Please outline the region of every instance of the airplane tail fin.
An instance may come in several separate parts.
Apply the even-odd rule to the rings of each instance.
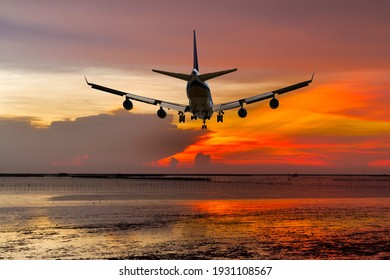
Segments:
[[[205,81],[214,78],[233,72],[237,70],[238,69],[228,69],[230,70],[225,70],[216,72],[203,74],[199,75],[200,80]],[[194,35],[193,42],[193,69],[196,69],[199,73],[199,68],[197,50],[196,37],[196,33],[194,29],[193,37]]]
[[[197,52],[196,37],[196,33],[194,29],[193,37],[194,35],[193,42],[193,69],[196,69],[199,73],[199,68]]]
[[[191,79],[191,75],[184,74],[165,71],[152,69],[152,71],[157,73],[173,77],[179,79],[187,81],[190,81]],[[194,29],[193,38],[193,69],[195,69],[199,72],[198,58],[197,55],[196,36],[196,33]]]

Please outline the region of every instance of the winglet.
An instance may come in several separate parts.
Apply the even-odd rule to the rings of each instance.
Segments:
[[[310,82],[312,82],[314,77],[314,73],[313,72]]]
[[[84,76],[85,80],[88,85],[90,85],[90,84],[87,79],[85,75]]]

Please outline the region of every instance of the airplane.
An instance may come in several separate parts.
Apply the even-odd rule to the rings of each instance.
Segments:
[[[193,71],[189,74],[184,74],[152,69],[152,71],[161,74],[187,81],[187,85],[186,89],[188,100],[188,104],[180,104],[142,96],[110,88],[89,82],[85,76],[86,83],[94,89],[125,97],[123,107],[127,110],[131,110],[133,106],[132,100],[154,105],[159,106],[157,113],[158,118],[164,119],[167,115],[164,108],[178,111],[179,119],[179,123],[185,123],[185,113],[189,112],[191,115],[191,120],[201,119],[203,122],[202,129],[207,129],[206,121],[210,119],[214,113],[217,113],[217,122],[223,122],[224,111],[236,108],[239,108],[238,115],[241,119],[247,117],[247,111],[243,106],[271,98],[269,105],[273,110],[279,108],[279,102],[276,96],[307,86],[313,81],[314,73],[311,79],[282,88],[265,93],[260,94],[226,103],[218,104],[214,104],[212,98],[209,86],[206,81],[238,70],[236,68],[216,72],[201,74],[199,70],[196,39],[196,33],[194,29],[193,36]]]

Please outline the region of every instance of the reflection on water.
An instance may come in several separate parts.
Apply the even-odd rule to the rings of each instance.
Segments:
[[[61,178],[0,178],[0,258],[5,259],[390,259],[390,178],[386,177],[324,177],[312,177],[309,184],[306,178],[290,178],[286,176],[279,180],[280,185],[270,184],[276,180],[272,176],[255,178],[243,177],[232,178],[214,177],[210,181],[182,180],[132,180]]]

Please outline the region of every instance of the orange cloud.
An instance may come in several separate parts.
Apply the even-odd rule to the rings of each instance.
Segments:
[[[388,92],[390,85],[386,71],[367,71],[365,72],[353,72],[342,74],[338,77],[330,76],[327,77],[332,80],[327,81],[321,80],[319,85],[314,85],[314,89],[310,90],[311,94],[307,94],[305,98],[306,104],[306,108],[310,107],[314,112],[326,114],[336,115],[364,120],[369,120],[390,122],[390,115],[387,113],[390,109],[390,96]]]
[[[248,111],[248,116],[245,120],[238,118],[235,110],[227,111],[225,115],[224,124],[216,123],[214,119],[208,122],[210,130],[195,143],[189,146],[183,151],[173,156],[180,161],[179,167],[185,168],[193,166],[196,154],[202,153],[211,155],[211,163],[215,165],[222,164],[228,166],[233,170],[233,166],[282,165],[334,168],[354,166],[379,166],[384,166],[387,162],[376,161],[378,157],[386,157],[390,149],[390,128],[387,114],[382,117],[376,110],[390,111],[390,103],[377,101],[384,97],[383,85],[375,85],[383,79],[382,75],[368,72],[364,75],[357,73],[347,73],[331,81],[325,81],[323,77],[304,91],[280,96],[280,107],[277,111],[269,108],[267,102],[245,107]],[[199,126],[198,122],[190,122],[178,126],[182,129]],[[158,161],[162,166],[169,166],[169,157]],[[363,83],[358,82],[364,77],[370,80]]]
[[[386,159],[382,160],[378,160],[369,162],[368,165],[372,167],[390,167],[390,160]]]

